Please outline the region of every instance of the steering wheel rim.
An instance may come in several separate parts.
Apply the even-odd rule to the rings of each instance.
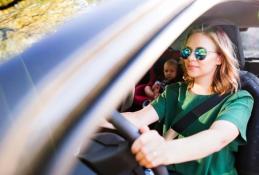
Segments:
[[[113,111],[111,117],[109,121],[114,125],[116,129],[118,129],[127,140],[132,144],[141,134],[140,134],[138,129],[117,111]],[[155,174],[156,175],[169,175],[169,174],[167,170],[166,166],[162,165],[159,166],[152,169]]]

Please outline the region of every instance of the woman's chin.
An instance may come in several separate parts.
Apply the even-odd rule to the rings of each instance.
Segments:
[[[187,71],[188,76],[192,77],[193,78],[197,77],[198,76],[200,75],[196,72],[194,71]]]

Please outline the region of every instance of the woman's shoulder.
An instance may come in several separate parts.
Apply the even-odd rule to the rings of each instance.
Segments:
[[[187,84],[184,82],[175,82],[177,83],[172,83],[168,85],[167,86],[168,89],[186,89],[187,88]]]
[[[251,94],[249,94],[251,93],[246,90],[238,90],[238,91],[232,94],[231,94],[230,98],[235,99],[236,98],[240,98],[244,97],[253,98]]]
[[[235,101],[244,101],[246,103],[253,103],[254,100],[252,95],[246,90],[238,90],[238,91],[229,95],[226,100],[227,103]]]
[[[187,87],[186,83],[180,82],[176,82],[178,83],[174,83],[166,86],[164,93],[166,95],[173,96],[171,95],[175,96],[184,95],[186,93]]]

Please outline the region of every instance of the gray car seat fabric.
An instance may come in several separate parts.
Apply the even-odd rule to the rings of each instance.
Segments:
[[[241,80],[241,88],[246,90],[250,92],[252,95],[254,99],[254,104],[251,116],[248,124],[247,135],[247,144],[239,147],[239,150],[236,157],[237,159],[236,166],[238,170],[239,175],[254,175],[259,174],[259,120],[259,100],[258,102],[259,96],[259,78],[257,77],[253,74],[249,72],[243,71],[242,70],[240,74]]]

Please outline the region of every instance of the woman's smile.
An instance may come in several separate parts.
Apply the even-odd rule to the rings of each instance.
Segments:
[[[199,69],[199,66],[191,64],[187,64],[186,66],[187,70],[191,71]]]

